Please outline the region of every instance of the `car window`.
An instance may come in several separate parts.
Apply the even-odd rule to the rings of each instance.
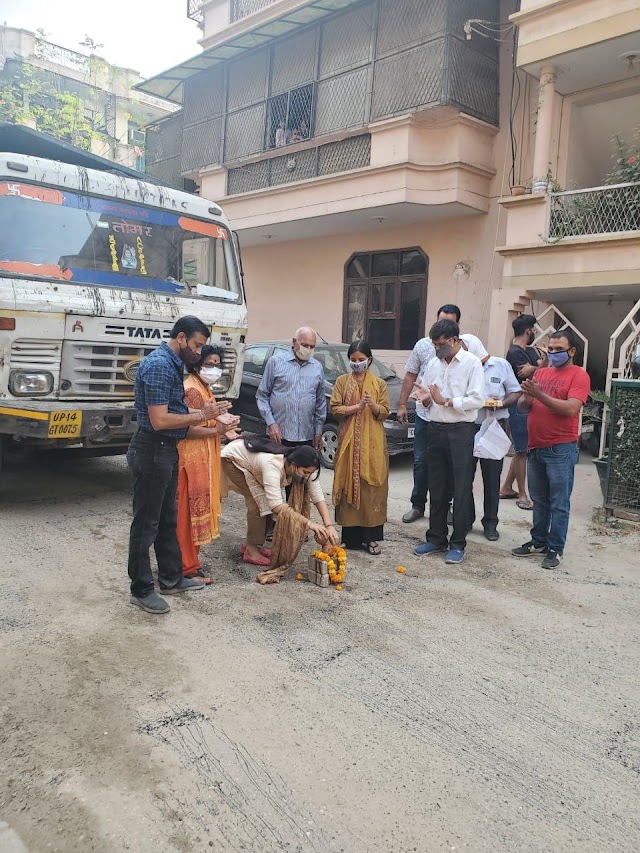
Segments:
[[[330,382],[334,383],[338,376],[345,372],[344,364],[339,351],[317,348],[314,354],[314,358],[322,364],[324,369],[325,379]]]
[[[244,359],[244,372],[254,375],[259,376],[263,375],[268,353],[270,350],[270,346],[257,346],[255,347],[249,347],[245,350]]]

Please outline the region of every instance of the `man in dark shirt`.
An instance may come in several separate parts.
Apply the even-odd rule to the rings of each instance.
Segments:
[[[526,480],[526,464],[528,439],[527,432],[527,412],[514,405],[509,407],[509,422],[512,441],[515,453],[512,459],[510,467],[500,492],[500,497],[504,499],[516,499],[518,508],[529,510],[534,506],[527,495]],[[539,351],[531,345],[535,338],[536,319],[533,315],[521,314],[512,323],[514,334],[513,344],[505,355],[519,382],[532,378],[543,362]],[[513,489],[514,482],[517,483],[518,492]]]
[[[163,614],[170,610],[169,604],[155,591],[148,550],[153,544],[157,560],[160,592],[165,595],[204,588],[200,580],[183,578],[181,553],[176,535],[177,508],[176,497],[178,466],[177,442],[188,434],[197,437],[198,426],[228,410],[230,403],[207,403],[203,409],[190,413],[184,401],[183,370],[185,364],[195,364],[199,359],[202,348],[210,336],[210,329],[197,318],[188,316],[178,320],[171,331],[170,339],[144,358],[137,372],[135,384],[135,404],[138,428],[131,441],[127,454],[127,462],[134,476],[133,517],[130,534],[128,571],[131,582],[131,603],[152,614]]]

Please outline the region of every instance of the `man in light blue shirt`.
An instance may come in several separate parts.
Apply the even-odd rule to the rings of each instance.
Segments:
[[[482,360],[485,381],[484,400],[485,405],[479,410],[476,420],[477,431],[487,417],[493,417],[505,427],[509,417],[509,406],[514,406],[521,395],[520,385],[509,362],[503,358],[486,355]],[[484,514],[482,520],[484,535],[489,541],[495,541],[500,537],[497,530],[500,483],[504,459],[480,459],[484,492]],[[472,524],[475,520],[475,503],[471,492],[470,520]],[[473,456],[473,472],[475,477],[478,459]]]
[[[317,339],[315,331],[307,326],[297,330],[292,340],[292,349],[288,352],[273,356],[267,363],[256,397],[258,408],[266,424],[269,437],[288,446],[305,444],[314,446],[319,452],[322,448],[322,433],[327,413],[324,372],[322,364],[313,357]]]

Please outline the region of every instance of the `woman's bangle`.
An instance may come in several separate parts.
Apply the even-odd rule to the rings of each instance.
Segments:
[[[203,409],[202,409],[198,411],[200,411],[201,418],[201,422],[204,423],[207,421],[207,418],[205,413]]]

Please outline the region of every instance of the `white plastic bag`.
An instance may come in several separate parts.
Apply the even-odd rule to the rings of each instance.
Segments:
[[[474,442],[474,450],[473,455],[478,458],[485,459],[502,460],[508,452],[512,443],[509,438],[494,415],[487,413],[485,419],[475,437]]]

